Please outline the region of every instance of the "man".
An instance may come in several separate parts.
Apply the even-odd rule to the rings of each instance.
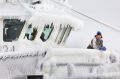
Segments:
[[[87,48],[89,49],[93,49],[106,50],[106,49],[103,45],[102,35],[100,31],[99,30],[93,39],[92,39],[90,44],[89,44]]]

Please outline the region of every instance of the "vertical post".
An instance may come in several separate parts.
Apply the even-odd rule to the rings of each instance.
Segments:
[[[3,42],[3,27],[4,29],[3,23],[3,19],[4,18],[0,17],[0,42]]]
[[[8,1],[9,0],[4,1],[7,3]]]

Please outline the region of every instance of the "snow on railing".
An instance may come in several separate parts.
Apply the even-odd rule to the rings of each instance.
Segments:
[[[96,71],[95,72],[96,67],[106,64],[110,63],[109,61],[109,57],[110,53],[109,51],[101,52],[103,51],[94,50],[82,49],[70,48],[72,49],[66,48],[50,48],[52,49],[48,50],[48,52],[45,58],[44,57],[44,62],[41,64],[43,65],[42,68],[42,72],[49,75],[50,76],[63,76],[63,74],[65,78],[65,76],[69,76],[76,75],[78,73],[83,73],[83,74],[87,73],[92,74],[90,73],[95,73]]]
[[[38,64],[41,60],[42,62],[42,60],[46,54],[45,50],[44,52],[38,51],[23,51],[25,52],[21,51],[22,52],[18,51],[20,52],[8,52],[0,53],[0,79],[13,79],[18,76],[31,75],[35,75],[37,70],[40,70],[37,68],[39,68]]]
[[[0,61],[3,61],[9,59],[18,59],[28,57],[33,57],[40,56],[44,57],[45,56],[45,52],[33,51],[22,51],[22,54],[19,50],[19,52],[6,52],[0,53]]]
[[[119,74],[120,72],[115,72],[117,73],[113,73],[99,74],[85,74],[81,76],[80,77],[80,73],[79,72],[79,76],[65,77],[64,76],[60,77],[55,76],[53,77],[46,77],[46,79],[120,79],[120,75]]]

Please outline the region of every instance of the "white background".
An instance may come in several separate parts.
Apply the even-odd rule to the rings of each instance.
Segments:
[[[73,14],[76,16],[80,19],[84,21],[84,26],[80,31],[74,32],[71,33],[69,39],[67,40],[66,47],[82,48],[86,48],[87,46],[90,42],[92,38],[93,38],[97,31],[101,31],[103,36],[104,44],[107,48],[107,49],[112,50],[120,50],[120,32],[117,31],[105,26],[95,22],[78,14]],[[69,4],[71,4],[74,9],[85,14],[94,18],[100,21],[111,25],[116,27],[120,27],[120,0],[69,0]]]

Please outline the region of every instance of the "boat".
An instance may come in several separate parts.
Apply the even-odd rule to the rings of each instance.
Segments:
[[[0,37],[0,79],[29,79],[33,78],[38,79],[119,79],[120,77],[119,72],[120,74],[120,68],[119,59],[120,57],[108,50],[106,51],[102,51],[94,49],[67,48],[66,49],[65,44],[69,38],[69,37],[73,32],[82,30],[83,27],[84,29],[84,21],[76,17],[71,14],[71,6],[69,5],[67,0],[1,0],[0,5]]]

